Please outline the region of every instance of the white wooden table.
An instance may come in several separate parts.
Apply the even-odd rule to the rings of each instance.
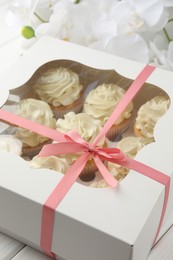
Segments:
[[[19,56],[22,52],[20,45],[20,38],[15,34],[10,31],[9,30],[4,21],[4,17],[6,12],[7,3],[14,0],[0,0],[0,73],[3,73],[3,69],[4,70],[11,65],[17,60]],[[0,233],[0,260],[10,260],[8,259],[17,260],[49,260],[50,258],[37,251],[26,245],[14,239],[9,237],[4,234]],[[164,236],[156,245],[152,250],[147,259],[148,260],[173,260],[173,227],[171,227]],[[93,258],[89,260],[94,260]],[[71,259],[66,259],[69,260]]]
[[[0,260],[11,260],[9,259],[16,260],[50,260],[50,258],[46,256],[32,248],[21,243],[1,233],[0,234]],[[173,228],[171,228],[152,250],[146,260],[173,260]],[[93,260],[95,259],[90,259]],[[117,260],[119,259],[114,259]]]

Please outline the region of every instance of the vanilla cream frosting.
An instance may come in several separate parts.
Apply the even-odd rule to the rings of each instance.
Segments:
[[[170,100],[165,96],[156,96],[147,102],[143,105],[141,107],[138,112],[135,124],[135,128],[140,129],[142,136],[149,138],[154,138],[153,134],[154,130],[154,128],[158,120],[166,113],[168,109],[170,104]]]
[[[15,113],[20,116],[24,118],[28,119],[42,125],[55,129],[56,127],[56,121],[50,108],[48,104],[43,101],[32,99],[26,99],[21,101],[20,101],[17,108]],[[16,127],[16,132],[15,136],[23,142],[23,146],[29,146],[33,147],[48,140],[50,138],[44,137],[42,136],[30,131],[23,128],[18,127],[17,129]]]
[[[68,69],[60,67],[55,69],[50,69],[42,74],[42,76],[38,78],[35,85],[33,87],[34,89],[41,99],[56,107],[61,105],[66,106],[71,104],[79,98],[80,94],[84,87],[80,84],[79,77],[77,74],[69,69]]]
[[[8,152],[13,153],[20,156],[21,154],[22,146],[22,142],[13,136],[11,135],[0,135],[0,150],[2,150]]]
[[[147,138],[130,136],[123,139],[118,143],[117,148],[119,148],[127,157],[134,158],[139,151],[146,145],[152,142],[152,140]],[[127,174],[129,171],[129,169],[120,165],[109,162],[108,163],[108,168],[109,170],[112,174],[115,177],[119,180],[123,179]]]
[[[56,157],[57,156],[41,157],[35,156],[29,163],[30,167],[38,169],[39,168],[44,168],[54,170],[59,172],[65,174],[68,168],[69,168],[69,164],[67,162],[64,158]]]
[[[114,84],[104,84],[100,85],[96,88],[90,91],[86,98],[84,106],[84,111],[88,114],[92,116],[97,119],[100,119],[102,122],[104,124],[110,116],[125,93],[125,90],[121,88]],[[126,119],[130,118],[132,110],[133,110],[133,103],[131,102],[117,120],[116,119],[115,125],[119,124],[120,123],[125,119]]]
[[[94,118],[89,115],[85,113],[82,113],[76,114],[73,112],[68,112],[64,117],[64,119],[58,119],[56,125],[57,130],[63,133],[65,133],[71,130],[76,130],[81,136],[84,140],[90,143],[92,143],[100,132],[102,128],[102,122],[99,120],[94,119]],[[102,146],[105,142],[105,138],[104,138],[100,141],[99,145]]]
[[[131,158],[134,158],[139,151],[146,145],[152,142],[151,140],[147,138],[139,137],[130,136],[123,139],[117,144],[117,148],[121,150],[127,156]]]
[[[90,186],[90,187],[95,188],[104,188],[108,187],[108,185],[104,179],[98,181],[94,181]]]

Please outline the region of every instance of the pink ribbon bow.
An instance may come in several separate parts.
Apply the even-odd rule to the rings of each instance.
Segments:
[[[109,172],[102,161],[102,160],[113,161],[118,164],[121,164],[121,162],[125,157],[125,156],[119,149],[115,148],[102,148],[98,146],[89,143],[82,139],[80,135],[75,131],[70,131],[65,135],[66,142],[59,143],[53,144],[49,144],[44,146],[39,154],[40,157],[47,156],[58,155],[72,153],[79,153],[83,152],[85,154],[86,158],[83,162],[83,167],[85,167],[85,165],[89,157],[92,156],[93,160],[94,160],[97,167],[105,180],[109,186],[114,188],[117,186],[118,182]],[[79,162],[77,166],[76,168],[78,168],[79,164]]]

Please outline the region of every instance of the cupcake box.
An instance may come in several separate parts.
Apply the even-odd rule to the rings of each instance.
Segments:
[[[145,260],[154,242],[158,228],[163,206],[165,189],[163,185],[132,170],[120,183],[117,188],[92,188],[79,183],[75,183],[57,208],[55,214],[55,219],[53,228],[52,251],[61,260],[86,260],[90,259],[95,260]],[[91,88],[95,87],[98,79],[109,81],[119,76],[124,79],[119,84],[129,85],[138,75],[145,65],[90,49],[45,37],[41,40],[21,57],[16,64],[0,77],[0,106],[4,105],[10,94],[14,92],[23,97],[32,95],[30,88],[36,74],[52,66],[56,63],[63,65],[68,63],[70,67],[76,62],[75,70],[83,75],[82,81]],[[1,166],[0,177],[0,231],[40,250],[40,241],[42,210],[43,205],[63,175],[57,172],[45,169],[31,169],[25,160],[13,154],[0,151],[0,162]],[[172,125],[172,107],[173,93],[172,89],[173,73],[160,69],[155,69],[148,79],[146,85],[139,93],[134,103],[136,108],[159,92],[164,93],[169,96],[171,102],[168,112],[160,119],[155,128],[154,133],[155,142],[144,147],[137,155],[135,159],[170,176],[171,180],[168,202],[164,220],[157,240],[166,232],[173,222],[173,195],[172,174],[173,170],[172,161],[173,150]],[[88,74],[82,72],[87,66]]]

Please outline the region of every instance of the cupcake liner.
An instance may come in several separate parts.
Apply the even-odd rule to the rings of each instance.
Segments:
[[[127,130],[128,127],[131,120],[131,116],[130,118],[123,120],[120,124],[116,125],[113,125],[109,130],[106,135],[107,138],[111,141],[115,141],[116,138],[120,135]]]
[[[95,179],[95,172],[97,171],[97,167],[93,159],[92,159],[88,161],[85,166],[83,170],[79,176],[79,177],[82,181],[87,182],[91,181]]]
[[[50,104],[49,105],[56,119],[61,118],[63,118],[65,114],[72,111],[77,114],[81,112],[83,108],[84,98],[84,91],[81,92],[83,93],[81,93],[79,98],[74,102],[72,104],[65,106],[61,106],[63,105],[56,107],[55,107]]]
[[[47,140],[49,141],[46,141],[34,147],[28,147],[30,146],[22,147],[22,157],[27,157],[31,159],[39,153],[44,145],[52,143],[52,140]]]

